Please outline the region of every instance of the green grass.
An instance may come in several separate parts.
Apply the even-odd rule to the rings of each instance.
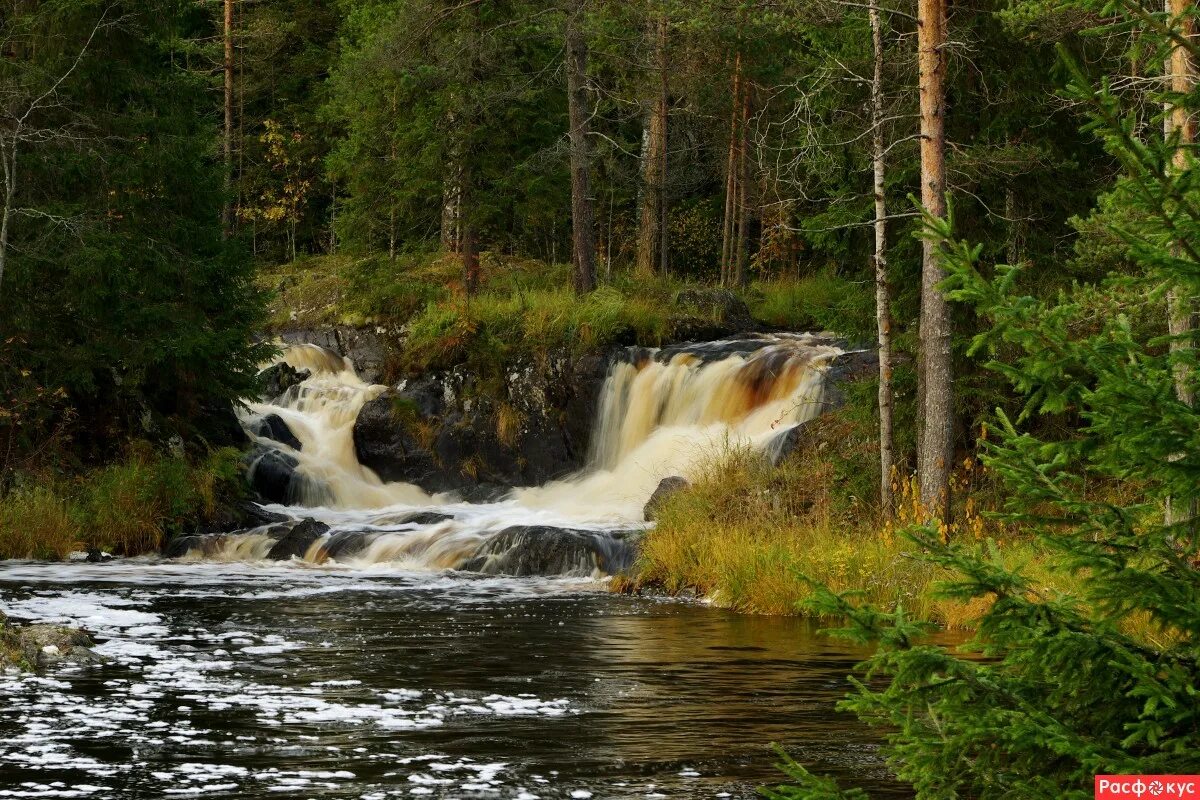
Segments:
[[[791,281],[755,282],[746,296],[753,317],[777,328],[797,331],[814,330],[829,330],[854,339],[871,340],[875,335],[874,287],[850,281],[827,272],[823,272]]]
[[[72,477],[48,474],[22,475],[16,486],[0,499],[0,559],[13,558],[63,559],[72,552],[95,547],[120,555],[134,555],[158,550],[165,537],[213,516],[222,497],[240,493],[239,453],[232,449],[217,449],[201,460],[160,455],[144,444],[136,444],[122,461]]]

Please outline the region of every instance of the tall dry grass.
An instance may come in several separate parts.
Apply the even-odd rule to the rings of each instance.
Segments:
[[[671,497],[659,511],[655,529],[647,535],[632,587],[653,587],[673,594],[692,589],[718,604],[754,614],[800,614],[799,604],[812,595],[811,580],[840,592],[852,591],[876,607],[891,609],[901,605],[910,612],[951,628],[970,628],[986,607],[986,600],[965,604],[938,597],[937,584],[953,576],[919,558],[913,544],[879,513],[876,499],[864,492],[850,496],[853,485],[843,473],[847,463],[870,464],[851,423],[835,415],[820,422],[804,448],[776,468],[746,449],[729,449],[711,456],[690,488]],[[1011,567],[1018,566],[1052,591],[1070,591],[1075,579],[1054,568],[1051,557],[1032,540],[1005,530],[989,530],[974,500],[963,504],[950,535]],[[907,507],[917,502],[901,481],[901,497]],[[920,516],[913,508],[901,508],[900,521]]]
[[[220,495],[238,491],[241,485],[236,450],[217,450],[202,459],[193,460],[163,455],[140,443],[131,447],[124,460],[74,477],[48,474],[24,475],[21,483],[0,498],[0,558],[64,559],[73,551],[95,548],[121,555],[135,555],[158,550],[166,536],[215,514]]]

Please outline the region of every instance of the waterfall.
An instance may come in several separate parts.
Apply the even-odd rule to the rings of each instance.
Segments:
[[[290,458],[298,476],[291,507],[270,507],[297,519],[312,517],[330,528],[325,536],[304,544],[304,561],[366,567],[384,564],[403,569],[467,568],[502,572],[515,563],[536,570],[537,558],[514,559],[501,547],[551,547],[553,564],[592,564],[599,575],[629,562],[631,545],[621,532],[643,527],[643,507],[663,477],[693,477],[701,466],[730,447],[748,447],[766,453],[778,447],[789,430],[822,413],[826,404],[826,371],[841,351],[824,339],[804,334],[778,334],[653,350],[631,348],[611,365],[602,387],[586,465],[572,476],[535,487],[515,488],[499,502],[471,504],[449,494],[434,496],[409,483],[385,482],[356,460],[353,426],[361,407],[387,389],[361,381],[350,360],[311,344],[289,347],[277,359],[310,375],[272,400],[249,403],[239,415],[248,433],[264,452],[251,469],[263,469],[266,457]],[[235,560],[262,559],[283,532],[264,529],[208,540],[191,548],[189,557]],[[297,441],[292,446],[260,434],[271,414],[285,422]]]
[[[316,345],[306,344],[287,347],[276,361],[310,373],[308,378],[287,390],[282,397],[263,402],[249,402],[238,415],[251,440],[268,450],[281,451],[298,462],[297,472],[303,479],[293,500],[296,505],[311,507],[329,505],[341,508],[377,508],[398,505],[428,505],[433,499],[417,486],[404,483],[384,483],[372,471],[358,463],[353,440],[353,426],[363,405],[381,394],[388,387],[368,384],[360,379],[349,360]],[[299,449],[258,434],[254,422],[274,414],[282,419],[301,445]]]

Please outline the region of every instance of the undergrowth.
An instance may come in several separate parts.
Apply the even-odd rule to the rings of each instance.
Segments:
[[[158,550],[166,536],[213,516],[221,498],[240,494],[239,452],[225,447],[198,459],[160,454],[145,444],[134,444],[122,461],[75,476],[56,475],[48,471],[21,475],[0,499],[0,559],[18,558],[63,559],[75,551],[97,549],[120,555],[134,555]]]

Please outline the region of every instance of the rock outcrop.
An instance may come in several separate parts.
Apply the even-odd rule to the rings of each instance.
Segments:
[[[311,371],[296,369],[287,363],[279,362],[268,367],[259,374],[259,386],[263,400],[273,400],[283,395],[289,389],[301,383],[311,375]]]
[[[290,447],[295,450],[302,450],[302,445],[283,419],[277,414],[270,414],[262,417],[256,417],[248,422],[246,427],[252,433],[257,436],[274,440]]]
[[[278,539],[267,554],[267,560],[289,560],[294,557],[302,559],[311,546],[329,531],[329,526],[310,518],[307,518],[290,527],[282,537]]]
[[[596,574],[618,574],[627,571],[637,558],[637,546],[642,534],[638,531],[601,532],[540,526],[515,526],[505,529],[484,543],[480,550],[459,568],[469,571],[517,576],[541,576],[570,575],[587,577]]]
[[[505,372],[500,390],[482,386],[480,380],[462,368],[416,378],[364,405],[353,429],[358,460],[385,480],[415,483],[430,491],[469,491],[472,499],[495,499],[511,486],[541,484],[579,469],[584,464],[598,396],[611,359],[606,355],[573,356],[561,352],[542,359],[518,363]]]

